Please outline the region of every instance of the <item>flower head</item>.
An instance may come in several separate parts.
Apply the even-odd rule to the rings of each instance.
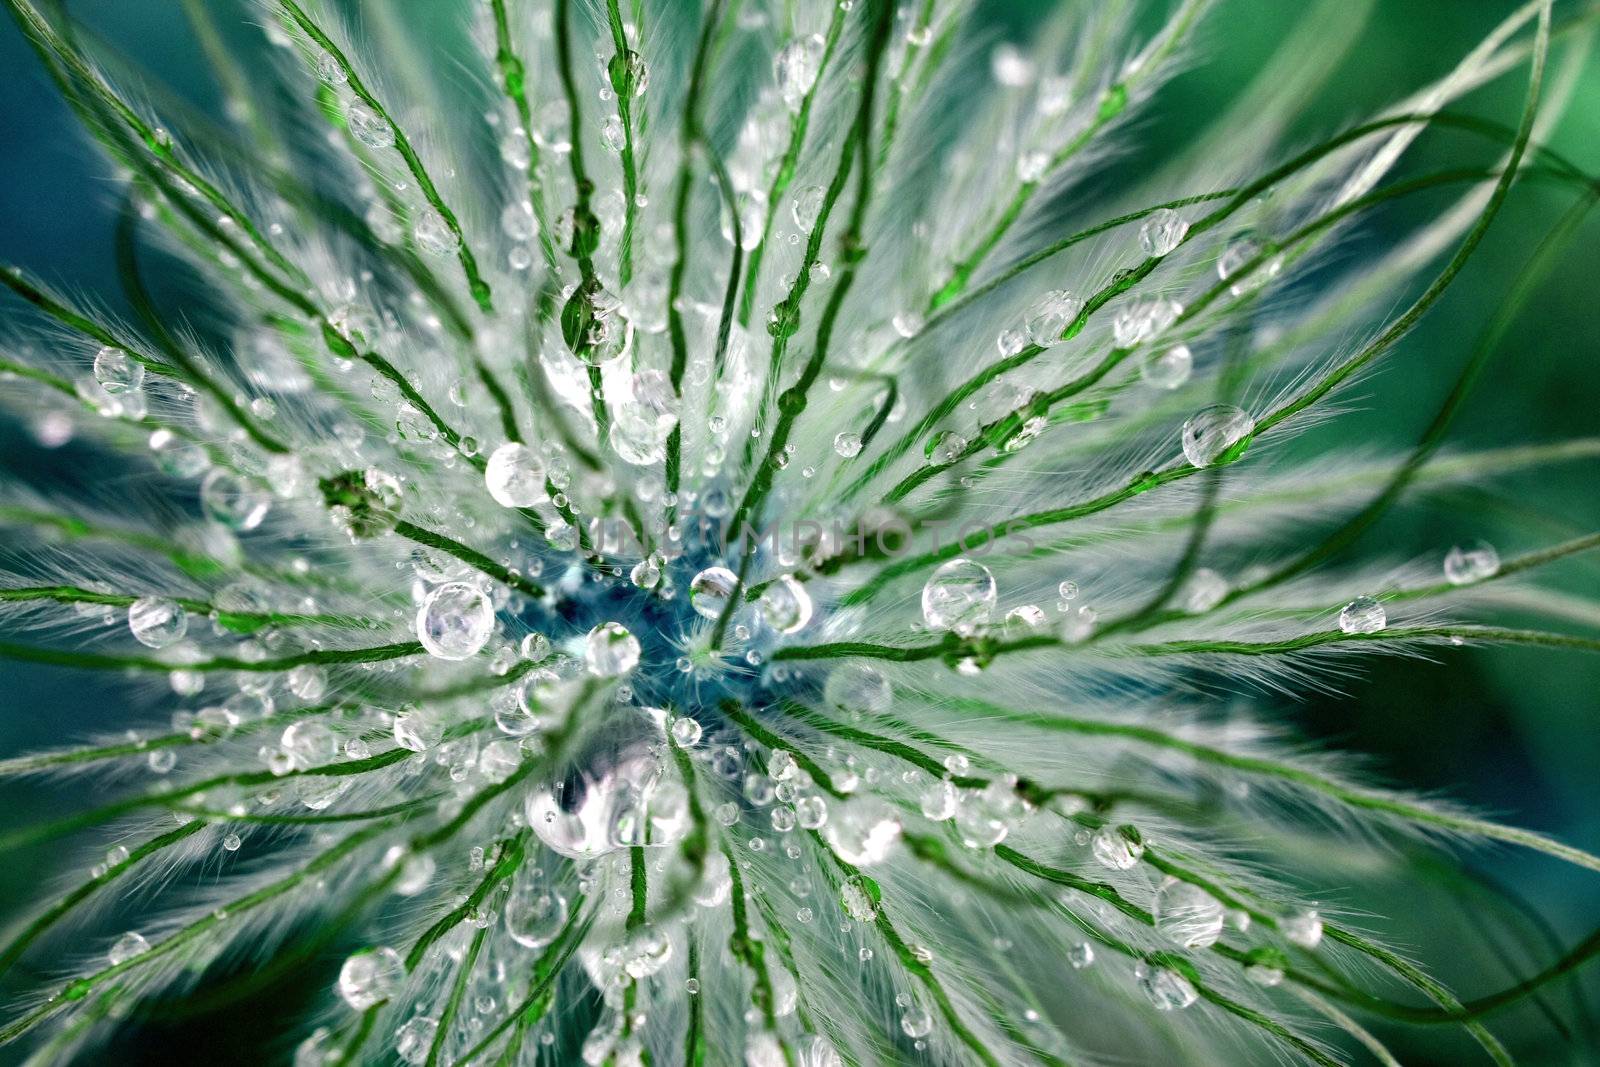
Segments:
[[[1588,853],[1363,783],[1326,758],[1299,753],[1216,694],[1234,682],[1289,688],[1340,657],[1485,640],[1596,649],[1594,639],[1461,621],[1497,603],[1480,588],[1595,545],[1593,537],[1503,559],[1486,543],[1452,551],[1440,575],[1396,574],[1345,550],[1410,486],[1551,459],[1539,450],[1438,459],[1457,394],[1409,456],[1328,467],[1281,447],[1427,314],[1476,247],[1528,161],[1552,31],[1549,4],[1531,3],[1416,100],[1299,151],[1226,124],[1166,171],[1126,167],[1110,151],[1192,48],[1209,4],[1177,0],[1156,27],[1134,32],[1116,4],[1061,4],[1028,45],[980,49],[985,27],[961,0],[666,5],[469,3],[476,82],[449,88],[413,63],[407,26],[357,35],[314,0],[264,1],[276,64],[221,58],[227,86],[281,77],[281,92],[236,96],[230,133],[167,125],[100,71],[81,38],[30,0],[6,5],[121,174],[120,261],[137,321],[128,324],[6,271],[16,321],[51,330],[48,349],[16,341],[0,364],[46,445],[78,435],[127,463],[129,494],[5,499],[18,547],[4,558],[2,657],[165,681],[128,694],[172,723],[95,743],[10,759],[0,771],[80,773],[95,798],[60,825],[8,830],[15,841],[102,832],[111,852],[0,948],[8,972],[71,922],[108,945],[0,1023],[0,1037],[71,1050],[163,998],[247,1004],[260,980],[335,956],[328,1013],[300,1044],[295,1062],[778,1064],[1150,1061],[1176,1046],[1218,1063],[1239,1047],[1327,1064],[1374,1040],[1351,1016],[1408,987],[1424,1017],[1467,1018],[1443,987],[1317,898],[1399,860],[1368,845],[1411,833],[1496,839],[1600,869]],[[1410,242],[1329,266],[1323,253],[1379,206],[1433,190],[1458,198]],[[1434,123],[1489,141],[1495,166],[1390,178],[1403,150]],[[200,270],[207,323],[192,332],[145,287],[156,236]],[[1508,71],[1528,76],[1527,103],[1514,127],[1447,121],[1447,104]],[[1594,200],[1593,182],[1547,158],[1541,171]],[[95,933],[97,899],[138,930]],[[1467,358],[1463,390],[1494,345]]]

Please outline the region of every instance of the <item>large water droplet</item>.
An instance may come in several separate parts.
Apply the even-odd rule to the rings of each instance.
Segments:
[[[516,508],[531,507],[545,498],[545,464],[533,450],[519,443],[507,443],[495,449],[490,456],[485,469],[485,481],[490,494],[501,506]]]
[[[1145,353],[1140,364],[1141,377],[1145,383],[1155,388],[1170,390],[1179,388],[1190,379],[1193,368],[1193,352],[1187,345],[1180,344],[1164,349],[1152,349]]]
[[[586,638],[585,661],[589,673],[598,677],[615,677],[633,669],[638,662],[641,654],[641,643],[633,634],[619,623],[612,621],[600,624],[592,629]]]
[[[187,613],[174,599],[163,597],[142,597],[128,606],[128,625],[135,639],[145,646],[156,649],[166,648],[179,641],[185,636],[188,626]]]
[[[351,103],[346,112],[347,123],[352,134],[363,144],[372,148],[388,148],[396,142],[393,128],[384,118],[362,103]]]
[[[568,904],[564,896],[535,880],[524,880],[519,882],[504,906],[504,922],[508,935],[519,944],[531,949],[540,949],[554,940],[566,922],[568,915]]]
[[[1140,246],[1146,255],[1156,257],[1166,256],[1178,247],[1188,230],[1188,225],[1176,211],[1168,208],[1162,208],[1151,213],[1141,226],[1139,233]]]
[[[997,590],[992,574],[981,564],[965,558],[957,558],[942,565],[934,571],[923,588],[921,602],[924,621],[933,630],[952,630],[960,634],[969,635],[988,622],[997,603]]]
[[[142,386],[145,376],[145,369],[143,365],[130,357],[126,351],[110,346],[100,348],[93,362],[94,378],[105,391],[113,397],[138,391]]]
[[[805,96],[816,83],[826,45],[824,38],[819,35],[813,34],[788,43],[780,50],[774,60],[775,77],[780,93],[790,110],[798,110]]]
[[[933,1031],[933,1017],[927,1010],[917,1006],[912,1006],[905,1009],[900,1016],[900,1026],[902,1031],[906,1036],[915,1040],[927,1037]]]
[[[959,458],[968,445],[968,440],[958,433],[946,430],[939,433],[926,445],[925,454],[930,464],[937,466],[949,465]]]
[[[418,1015],[408,1020],[395,1031],[395,1047],[397,1055],[402,1062],[414,1066],[424,1064],[427,1060],[438,1030],[438,1021],[432,1017]]]
[[[1066,290],[1058,290],[1048,293],[1028,309],[1025,316],[1025,328],[1029,341],[1043,349],[1062,343],[1062,336],[1077,318],[1083,308],[1083,301]]]
[[[708,619],[719,618],[738,585],[738,580],[734,572],[724,567],[714,566],[702,570],[693,577],[690,584],[691,605],[696,613]]]
[[[1254,431],[1254,420],[1249,414],[1234,406],[1218,404],[1202,409],[1184,423],[1181,439],[1183,455],[1194,467],[1206,467],[1218,462],[1231,462],[1247,448]]]
[[[1115,342],[1119,348],[1129,348],[1152,339],[1170,327],[1181,314],[1181,307],[1175,302],[1161,297],[1132,302],[1120,309],[1113,318],[1113,333]]]
[[[426,597],[416,616],[417,637],[430,655],[447,660],[463,660],[477,653],[487,642],[494,628],[494,610],[487,596],[474,586],[463,583],[449,583],[432,590]]]
[[[1184,1009],[1192,1005],[1198,998],[1197,992],[1187,978],[1168,968],[1139,963],[1135,971],[1138,982],[1157,1010],[1165,1012]]]
[[[890,682],[877,668],[865,663],[850,662],[838,666],[829,674],[824,687],[824,701],[833,707],[854,715],[875,715],[887,711],[892,704],[893,694]]]
[[[1387,625],[1386,611],[1380,602],[1369,596],[1361,596],[1349,603],[1339,612],[1338,623],[1339,627],[1345,634],[1370,634],[1382,631]]]
[[[839,858],[854,866],[869,866],[885,859],[901,835],[902,825],[890,810],[872,801],[863,799],[848,804],[823,830],[824,838]]]
[[[1160,884],[1151,909],[1157,930],[1169,939],[1182,947],[1190,949],[1209,947],[1219,939],[1224,925],[1224,911],[1220,902],[1200,887],[1174,878],[1167,878]]]
[[[438,211],[429,206],[417,211],[414,217],[413,234],[419,248],[432,255],[441,256],[454,255],[460,247],[460,238]]]
[[[405,969],[401,956],[391,948],[378,947],[360,951],[347,958],[340,970],[337,986],[341,998],[354,1010],[363,1011],[387,1000],[398,992],[405,980]]]
[[[269,510],[272,500],[270,493],[229,470],[218,467],[208,472],[201,485],[200,495],[202,507],[208,517],[221,525],[237,531],[250,531],[260,526]]]
[[[1450,584],[1460,586],[1472,584],[1491,578],[1499,571],[1500,559],[1497,551],[1492,545],[1480,540],[1466,546],[1453,546],[1447,554],[1444,563],[1444,574]]]
[[[780,633],[787,635],[799,632],[810,620],[813,613],[813,601],[803,585],[791,575],[783,575],[771,583],[763,592],[759,600],[760,611],[767,624]]]
[[[117,966],[149,951],[151,947],[150,942],[140,933],[130,931],[119,937],[109,950],[107,956],[109,963],[113,966]]]

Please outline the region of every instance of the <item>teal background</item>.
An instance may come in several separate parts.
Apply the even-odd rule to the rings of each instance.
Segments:
[[[1339,682],[1341,695],[1275,701],[1280,721],[1343,748],[1371,754],[1373,771],[1388,781],[1448,795],[1592,851],[1600,851],[1600,673],[1593,658],[1525,650],[1467,650],[1428,661],[1377,661]],[[117,304],[111,242],[115,186],[11,22],[0,23],[0,259]],[[1600,433],[1597,308],[1600,304],[1600,219],[1590,218],[1562,267],[1526,306],[1451,435],[1454,446],[1492,446]],[[1378,440],[1402,449],[1420,433],[1505,288],[1573,195],[1562,188],[1519,186],[1469,270],[1381,371],[1356,391],[1353,413],[1296,446],[1327,451]],[[1299,119],[1290,139],[1308,145],[1442,74],[1514,5],[1484,0],[1379,0],[1367,30],[1327,89]],[[1600,528],[1600,471],[1592,464],[1524,475],[1401,511],[1370,536],[1362,548],[1435,559],[1457,538],[1484,535],[1508,554]],[[1225,0],[1204,36],[1199,65],[1173,82],[1130,133],[1135,161],[1172,152],[1217,114],[1288,33],[1301,5],[1283,0]],[[0,664],[0,752],[9,754],[125,723],[115,681]],[[300,1003],[321,997],[327,976],[319,973],[295,982],[261,1011],[148,1028],[108,1053],[107,1063],[269,1062]],[[174,0],[75,0],[72,9],[161,83],[213,113],[216,94]],[[1465,948],[1482,918],[1443,896],[1349,889],[1339,903],[1402,915],[1416,951],[1469,996],[1503,985],[1507,970]],[[1527,898],[1568,946],[1589,934],[1600,909],[1600,878],[1516,852],[1472,852],[1469,862]],[[1600,1037],[1582,1025],[1577,1003],[1600,1003],[1600,983],[1591,975],[1557,990],[1551,1000],[1576,1028],[1565,1038],[1533,1007],[1491,1021],[1528,1063],[1600,1063]],[[1600,63],[1591,62],[1548,144],[1591,172],[1600,172]],[[39,485],[89,476],[67,455],[44,455],[9,429],[0,431],[8,468]],[[42,877],[59,855],[0,856],[0,915],[36,901]],[[1415,171],[1465,159],[1492,164],[1495,151],[1446,132],[1426,135],[1404,166]],[[39,783],[3,783],[0,817],[14,823],[44,817],[65,799]],[[1442,202],[1420,201],[1378,215],[1356,237],[1356,250],[1385,245]],[[1525,81],[1520,70],[1468,99],[1467,109],[1509,123],[1515,120]],[[1408,1063],[1456,1064],[1473,1055],[1444,1033],[1395,1038]],[[1600,556],[1566,563],[1547,577],[1554,586],[1595,600],[1600,592]],[[995,31],[1024,37],[1036,7],[1028,0],[989,4]],[[1551,959],[1550,949],[1508,950],[1518,966]],[[438,18],[445,5],[410,0],[419,20]],[[241,6],[225,1],[217,17],[230,22]]]

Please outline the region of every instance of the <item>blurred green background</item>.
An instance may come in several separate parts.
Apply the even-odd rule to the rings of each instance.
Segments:
[[[1600,672],[1594,659],[1526,650],[1471,650],[1424,661],[1375,661],[1338,681],[1339,694],[1274,699],[1281,722],[1330,744],[1371,755],[1373,771],[1388,781],[1444,794],[1592,851],[1600,851]],[[111,236],[117,189],[11,22],[3,21],[0,38],[0,259],[118,305]],[[1600,218],[1591,217],[1559,272],[1529,301],[1452,434],[1456,445],[1497,446],[1599,434]],[[1477,335],[1538,240],[1573,199],[1570,190],[1519,185],[1472,266],[1425,322],[1353,396],[1351,415],[1296,447],[1336,450],[1353,441],[1409,445],[1429,420]],[[1488,0],[1378,0],[1365,32],[1289,135],[1295,148],[1363,118],[1445,72],[1516,5]],[[1369,536],[1364,549],[1436,562],[1455,539],[1485,536],[1506,555],[1600,528],[1600,471],[1593,462],[1514,478],[1406,508]],[[1203,37],[1197,65],[1174,81],[1129,133],[1134,163],[1172,153],[1221,112],[1288,35],[1303,6],[1290,0],[1223,0]],[[298,1008],[321,997],[327,973],[299,977],[260,1010],[146,1028],[108,1052],[106,1062],[168,1064],[282,1061]],[[1462,902],[1416,890],[1365,892],[1350,887],[1336,898],[1341,905],[1401,915],[1411,948],[1472,996],[1553,957],[1554,947],[1534,943],[1485,962],[1480,918]],[[0,753],[9,754],[127,723],[112,681],[0,664]],[[215,115],[217,94],[174,0],[73,0],[72,10],[165,86]],[[1565,946],[1588,935],[1600,910],[1600,879],[1516,852],[1471,853],[1468,862],[1528,900]],[[1533,1005],[1493,1020],[1496,1029],[1531,1063],[1600,1063],[1600,1039],[1578,1008],[1600,1003],[1600,978],[1587,974],[1551,994],[1551,1004],[1572,1029],[1566,1035]],[[1547,144],[1600,174],[1600,62],[1590,62]],[[9,426],[0,432],[8,469],[47,489],[53,479],[84,477],[70,454],[43,454]],[[0,859],[0,915],[31,904],[57,855],[42,852]],[[1460,136],[1436,132],[1422,138],[1402,169],[1495,161],[1495,152]],[[1454,1064],[1482,1058],[1441,1032],[1394,1037],[1408,1063]],[[1519,70],[1468,98],[1466,110],[1514,123],[1526,79]],[[0,810],[9,824],[41,818],[60,798],[35,782],[0,789]],[[1356,249],[1381,247],[1409,230],[1436,200],[1383,213],[1352,238]],[[1600,601],[1600,557],[1566,563],[1545,578],[1561,590]],[[986,6],[996,34],[1026,39],[1037,0],[994,0]],[[217,0],[217,17],[242,42],[257,35],[242,4]],[[406,0],[400,6],[420,21],[445,19],[450,3]]]

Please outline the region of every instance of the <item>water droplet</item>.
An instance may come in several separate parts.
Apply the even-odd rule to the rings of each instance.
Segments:
[[[395,1047],[397,1055],[402,1062],[412,1065],[420,1065],[426,1062],[437,1033],[438,1021],[426,1016],[415,1016],[407,1021],[395,1031]]]
[[[507,443],[496,448],[489,458],[485,470],[485,481],[489,492],[495,501],[505,507],[518,508],[530,507],[545,499],[545,464],[533,450],[519,443]]]
[[[908,339],[920,333],[925,325],[925,320],[920,314],[910,311],[906,311],[894,315],[891,323],[894,330],[900,337]]]
[[[1047,621],[1045,614],[1037,605],[1020,605],[1010,610],[1005,617],[1005,625],[1008,630],[1020,633],[1024,633],[1042,628],[1046,625]]]
[[[1467,546],[1453,546],[1447,554],[1444,563],[1444,574],[1449,583],[1456,586],[1465,586],[1491,578],[1500,570],[1500,559],[1497,550],[1487,542],[1479,540]]]
[[[900,821],[887,809],[870,800],[862,799],[850,802],[823,830],[824,838],[839,858],[854,866],[869,866],[884,860],[900,837],[902,829]]]
[[[386,120],[364,104],[352,102],[347,109],[346,116],[349,128],[353,136],[367,147],[380,149],[392,146],[395,142],[394,130]]]
[[[613,621],[603,623],[593,628],[586,637],[585,661],[588,672],[598,677],[615,677],[633,669],[640,659],[641,647],[639,640],[628,630],[619,623]]]
[[[941,466],[951,464],[962,455],[968,445],[967,439],[953,431],[946,430],[939,433],[926,446],[925,453],[930,465]]]
[[[339,738],[327,725],[315,720],[304,720],[291,724],[282,731],[279,744],[288,761],[290,769],[305,769],[332,762],[337,756],[339,749]]]
[[[551,655],[551,645],[549,639],[542,633],[536,631],[528,634],[521,640],[519,648],[521,658],[531,663],[541,663]]]
[[[1155,895],[1152,908],[1156,929],[1170,940],[1187,949],[1207,948],[1219,940],[1224,924],[1224,916],[1222,904],[1200,887],[1170,877],[1163,880]]]
[[[659,583],[661,578],[661,567],[653,555],[642,560],[633,567],[630,572],[630,580],[636,587],[646,590],[654,589]]]
[[[1363,595],[1348,603],[1339,613],[1338,622],[1340,630],[1347,634],[1370,634],[1382,631],[1387,625],[1386,609],[1375,598]]]
[[[691,604],[695,612],[705,618],[718,619],[738,586],[737,576],[729,568],[714,566],[702,570],[693,577],[690,584]]]
[[[797,799],[793,806],[797,823],[801,828],[809,830],[821,829],[826,823],[829,813],[827,801],[822,796],[812,795]]]
[[[1095,832],[1091,841],[1092,853],[1097,862],[1108,869],[1121,871],[1133,868],[1140,860],[1144,851],[1144,845],[1136,833],[1130,832],[1131,828],[1105,826]]]
[[[810,620],[813,613],[813,600],[802,584],[791,575],[783,575],[768,585],[759,599],[759,609],[767,624],[780,633],[787,635],[799,632]]]
[[[1182,386],[1190,379],[1193,369],[1193,352],[1187,345],[1180,344],[1164,349],[1153,349],[1146,352],[1141,360],[1140,370],[1143,381],[1152,387],[1165,390],[1174,390]]]
[[[136,392],[141,389],[145,378],[145,369],[143,365],[129,356],[125,350],[109,346],[100,348],[94,360],[93,367],[94,377],[104,391],[114,397]]]
[[[1138,982],[1157,1010],[1165,1012],[1184,1009],[1194,1004],[1198,997],[1198,993],[1190,982],[1182,975],[1168,968],[1139,963],[1135,972]]]
[[[835,436],[833,447],[837,455],[846,459],[853,458],[861,453],[863,445],[861,435],[852,431],[842,431]]]
[[[229,833],[224,838],[222,844],[225,851],[232,852],[237,852],[242,846],[242,838],[236,833]]]
[[[955,816],[959,806],[959,793],[952,782],[945,780],[939,780],[932,783],[922,793],[920,799],[920,809],[924,817],[935,822],[947,821]]]
[[[155,649],[166,648],[181,640],[186,634],[188,627],[188,616],[184,609],[173,599],[162,597],[142,597],[128,606],[128,625],[135,639],[145,646]]]
[[[817,224],[825,199],[825,190],[820,186],[809,186],[797,193],[793,201],[792,210],[793,219],[797,227],[808,232]]]
[[[996,45],[991,52],[991,72],[996,82],[1002,86],[1009,88],[1019,88],[1028,84],[1033,78],[1035,71],[1034,64],[1020,48],[1013,44],[1007,42]]]
[[[797,111],[817,80],[826,46],[824,37],[813,34],[788,43],[778,52],[774,61],[775,77],[780,94],[791,111]]]
[[[997,590],[992,574],[981,564],[965,558],[956,558],[936,569],[923,587],[921,604],[924,621],[932,630],[952,630],[963,635],[970,635],[988,621],[997,603]]]
[[[1279,929],[1288,940],[1306,949],[1315,949],[1322,941],[1324,926],[1318,911],[1307,909],[1286,917],[1280,922]]]
[[[1172,326],[1181,313],[1181,306],[1171,300],[1160,298],[1133,301],[1121,308],[1113,318],[1113,333],[1115,342],[1119,348],[1130,348],[1150,340]]]
[[[1188,225],[1176,211],[1168,208],[1161,208],[1151,213],[1142,224],[1139,233],[1140,246],[1147,256],[1158,257],[1166,256],[1178,247],[1188,230]]]
[[[926,1037],[933,1031],[933,1019],[930,1013],[924,1009],[913,1006],[904,1010],[900,1017],[900,1027],[906,1036],[913,1039],[920,1039]]]
[[[454,255],[460,247],[460,238],[441,214],[431,207],[424,207],[416,212],[413,223],[413,234],[418,245],[424,252],[438,256]]]
[[[395,950],[384,946],[359,951],[347,958],[340,970],[337,986],[341,998],[354,1010],[363,1011],[387,1000],[400,990],[405,978],[405,969],[402,959]]]
[[[1189,578],[1185,584],[1183,598],[1184,607],[1189,613],[1199,614],[1208,612],[1222,602],[1229,592],[1228,582],[1217,572],[1208,568],[1198,568]]]
[[[701,724],[694,718],[685,716],[674,718],[670,728],[671,735],[675,743],[684,748],[689,748],[698,744],[701,739],[703,732]]]
[[[1083,307],[1083,301],[1066,290],[1056,290],[1046,294],[1029,308],[1025,316],[1025,327],[1028,339],[1034,344],[1042,348],[1049,348],[1062,342],[1062,336],[1078,317]]]
[[[1237,407],[1219,404],[1209,406],[1198,412],[1184,423],[1181,439],[1183,455],[1194,467],[1205,467],[1220,462],[1232,462],[1248,447],[1254,433],[1254,420],[1250,415]]]
[[[987,849],[1002,843],[1009,834],[1010,822],[1016,815],[1018,804],[1008,783],[994,782],[980,791],[968,794],[958,806],[955,816],[955,824],[965,847],[973,849]]]
[[[149,951],[151,947],[150,942],[140,933],[130,931],[122,935],[111,947],[107,956],[109,963],[113,966],[117,966]]]
[[[880,714],[888,710],[892,703],[893,693],[889,680],[876,668],[868,664],[852,662],[840,665],[829,674],[824,687],[824,699],[829,705],[852,714]]]
[[[400,747],[418,753],[424,753],[437,746],[443,739],[444,727],[434,714],[424,709],[408,705],[395,716],[392,727],[395,740]]]
[[[1082,970],[1092,965],[1095,959],[1095,954],[1093,946],[1086,942],[1082,942],[1072,947],[1068,953],[1068,960],[1071,967],[1076,970]]]
[[[1261,242],[1247,237],[1236,241],[1227,247],[1217,261],[1218,278],[1224,281],[1235,278],[1251,261],[1262,255],[1264,248]],[[1281,258],[1275,258],[1269,262],[1258,265],[1245,277],[1240,278],[1228,287],[1234,297],[1242,296],[1251,289],[1264,284],[1279,273],[1283,264]]]
[[[215,468],[208,472],[201,485],[200,495],[202,506],[208,518],[235,531],[250,531],[260,526],[273,503],[270,493],[229,470]]]
[[[513,241],[529,241],[537,236],[538,227],[531,203],[525,199],[509,203],[503,210],[500,219],[502,231]]]
[[[520,945],[532,949],[541,948],[553,941],[565,924],[568,916],[568,904],[565,897],[532,881],[520,881],[503,908],[503,919],[508,935]]]
[[[519,742],[507,739],[501,739],[487,743],[478,757],[478,769],[489,782],[505,782],[522,764],[522,752]]]
[[[416,629],[419,640],[430,655],[447,660],[464,660],[478,652],[487,642],[494,628],[495,620],[494,609],[488,597],[476,587],[463,583],[450,583],[437,587],[428,594],[416,616]]]
[[[321,51],[316,58],[317,74],[320,79],[331,86],[340,86],[348,83],[348,75],[343,66],[331,53]]]

